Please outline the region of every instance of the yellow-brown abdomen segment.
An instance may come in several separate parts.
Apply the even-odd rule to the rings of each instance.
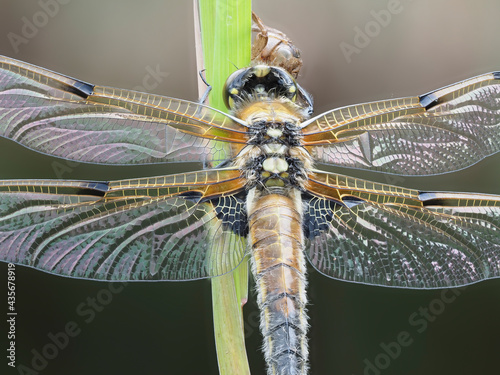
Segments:
[[[268,374],[277,374],[298,375],[307,373],[307,341],[306,337],[307,325],[305,287],[305,263],[303,253],[303,234],[301,224],[300,207],[296,207],[298,201],[280,194],[269,194],[256,199],[249,207],[250,238],[252,249],[252,269],[256,282],[258,293],[258,302],[261,312],[261,330],[264,337],[264,352],[269,365]]]

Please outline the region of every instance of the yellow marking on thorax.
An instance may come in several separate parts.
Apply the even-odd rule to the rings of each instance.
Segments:
[[[301,120],[301,115],[297,106],[296,106],[291,102],[277,99],[275,100],[268,99],[270,100],[265,100],[252,102],[236,111],[235,115],[239,118],[250,124],[259,121],[264,121],[272,123],[281,122],[288,122],[297,123]]]

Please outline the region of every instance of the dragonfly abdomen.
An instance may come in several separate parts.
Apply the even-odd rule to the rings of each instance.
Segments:
[[[306,295],[305,262],[303,252],[303,236],[301,226],[301,207],[297,200],[285,195],[271,193],[254,199],[249,205],[250,240],[252,248],[252,269],[256,282],[261,318],[260,328],[264,338],[264,352],[268,366],[268,374],[277,374],[298,375],[307,373],[307,360],[308,354],[306,332],[307,334]],[[289,194],[293,196],[299,192],[294,189]],[[248,195],[254,198],[254,193]]]

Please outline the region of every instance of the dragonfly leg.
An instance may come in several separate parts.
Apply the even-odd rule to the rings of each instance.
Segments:
[[[200,104],[204,104],[208,97],[208,96],[212,89],[212,87],[206,80],[203,74],[205,71],[205,69],[204,69],[200,71],[199,74],[200,77],[207,87],[207,88],[203,94],[200,98],[198,102]]]

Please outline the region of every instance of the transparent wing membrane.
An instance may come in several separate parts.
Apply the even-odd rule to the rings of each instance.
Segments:
[[[423,192],[370,182],[334,174],[318,173],[310,183],[310,190],[314,195],[308,199],[305,213],[306,245],[306,255],[313,266],[323,274],[338,279],[375,285],[411,288],[433,288],[459,286],[491,278],[500,277],[500,196],[480,194]]]
[[[467,167],[500,150],[500,73],[490,73],[452,85],[419,97],[395,99],[345,107],[328,112],[306,122],[303,129],[306,148],[318,162],[346,167],[365,169],[403,175],[430,175],[454,171]]]
[[[246,250],[246,218],[243,208],[245,202],[228,192],[236,192],[241,184],[238,170],[212,170],[181,175],[121,181],[106,183],[67,181],[3,181],[0,185],[0,260],[29,266],[60,275],[81,278],[103,280],[188,280],[217,276],[231,271],[242,261]]]
[[[220,162],[231,158],[242,149],[246,141],[246,128],[231,117],[208,107],[187,101],[131,91],[95,86],[19,61],[0,56],[0,136],[8,138],[36,151],[77,161],[108,164],[136,164],[170,162]]]

